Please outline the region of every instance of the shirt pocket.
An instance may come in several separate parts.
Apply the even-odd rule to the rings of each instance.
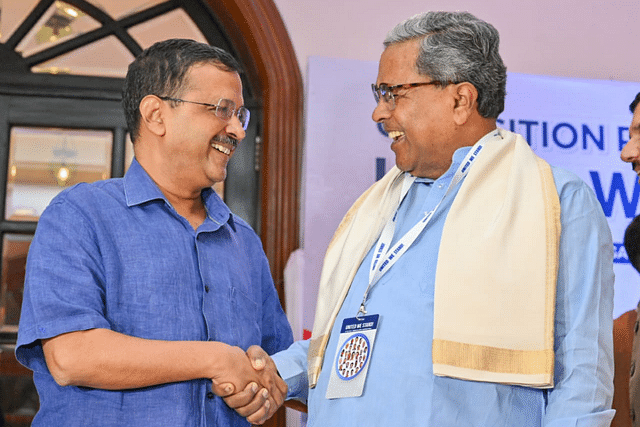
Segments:
[[[229,316],[231,328],[233,332],[234,344],[245,350],[252,345],[261,345],[262,334],[260,325],[262,314],[261,306],[254,301],[248,296],[237,288],[231,287],[230,292]]]

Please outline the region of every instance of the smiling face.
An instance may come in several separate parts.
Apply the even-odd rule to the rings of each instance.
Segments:
[[[227,121],[215,115],[215,108],[195,103],[164,101],[164,117],[166,124],[165,142],[162,146],[167,176],[171,177],[175,184],[187,191],[198,191],[226,179],[226,166],[235,149],[234,140],[239,142],[246,136],[241,124],[235,115]],[[184,100],[216,105],[221,98],[233,101],[237,107],[243,105],[242,86],[238,73],[224,71],[212,64],[203,64],[192,67],[187,76],[185,88],[177,97]]]
[[[640,105],[636,107],[631,124],[629,128],[630,138],[629,140],[623,148],[621,152],[621,159],[626,162],[631,163],[634,171],[640,176]]]
[[[460,146],[456,138],[457,126],[454,117],[454,110],[456,103],[454,95],[455,85],[440,86],[436,85],[426,85],[396,92],[395,108],[391,109],[382,99],[378,104],[372,115],[373,120],[382,124],[392,140],[391,147],[395,154],[398,168],[415,176],[436,179],[445,173],[451,164],[453,152]],[[427,76],[419,74],[416,65],[420,39],[415,39],[391,45],[385,49],[381,57],[376,85],[384,83],[390,86],[408,83],[426,82],[432,80]]]

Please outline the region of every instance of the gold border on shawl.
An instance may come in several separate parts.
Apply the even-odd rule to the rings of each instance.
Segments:
[[[531,375],[536,374],[548,374],[553,372],[553,350],[517,350],[470,344],[437,339],[433,343],[433,363],[488,372]]]
[[[307,371],[309,386],[311,388],[315,388],[321,369],[324,356],[324,351],[328,342],[329,336],[330,335],[326,334],[316,338],[312,338],[309,345],[307,358],[308,364]]]
[[[545,348],[553,348],[554,342],[554,328],[556,295],[559,252],[559,243],[561,232],[561,211],[558,194],[550,165],[542,159],[538,157],[536,158],[541,178],[542,189],[544,200],[544,205],[547,253],[547,258],[545,308]],[[550,374],[553,379],[554,367],[552,362]]]
[[[394,166],[383,178],[375,183],[356,200],[341,222],[330,243],[325,255],[320,282],[313,331],[308,354],[308,376],[310,388],[314,388],[318,380],[331,330],[354,277],[362,261],[379,236],[386,221],[395,211],[399,204],[404,173]],[[358,216],[363,214],[360,210],[365,209],[366,205],[375,203],[376,209],[363,212],[370,223],[370,227],[362,227],[362,223],[356,223]],[[354,251],[353,247],[349,250],[344,249],[351,246],[347,244],[347,239],[354,240],[355,233],[359,233],[361,244],[357,245],[358,250]],[[350,268],[339,268],[339,263],[349,263]]]
[[[435,365],[446,366],[488,373],[539,376],[546,378],[544,387],[553,387],[554,367],[554,321],[559,249],[559,239],[561,230],[560,219],[560,206],[554,179],[550,166],[543,160],[535,156],[539,172],[545,224],[546,266],[544,283],[545,300],[543,317],[544,325],[544,336],[541,344],[543,348],[538,350],[528,350],[496,347],[476,344],[464,343],[440,339],[434,339],[432,345],[432,356],[435,371]],[[470,377],[464,376],[460,378],[473,379]],[[531,384],[527,382],[522,384]]]

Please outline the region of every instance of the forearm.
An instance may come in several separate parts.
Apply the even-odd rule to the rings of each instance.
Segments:
[[[47,365],[54,379],[61,385],[72,385],[113,390],[146,387],[160,384],[204,378],[233,383],[237,390],[245,387],[248,382],[257,380],[242,350],[219,342],[179,341],[164,341],[143,339],[125,335],[106,329],[92,329],[85,331],[79,331],[61,335],[43,342],[43,348]],[[238,374],[231,378],[227,372],[236,370]]]

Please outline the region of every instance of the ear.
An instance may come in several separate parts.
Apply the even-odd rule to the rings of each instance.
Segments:
[[[166,133],[166,129],[163,114],[163,103],[161,99],[154,95],[148,95],[144,97],[140,103],[139,109],[141,114],[141,131],[143,127],[153,134],[158,136],[162,136]]]
[[[478,91],[470,82],[463,82],[453,86],[455,100],[454,115],[454,121],[459,125],[464,125],[472,114],[477,111],[477,107]]]

